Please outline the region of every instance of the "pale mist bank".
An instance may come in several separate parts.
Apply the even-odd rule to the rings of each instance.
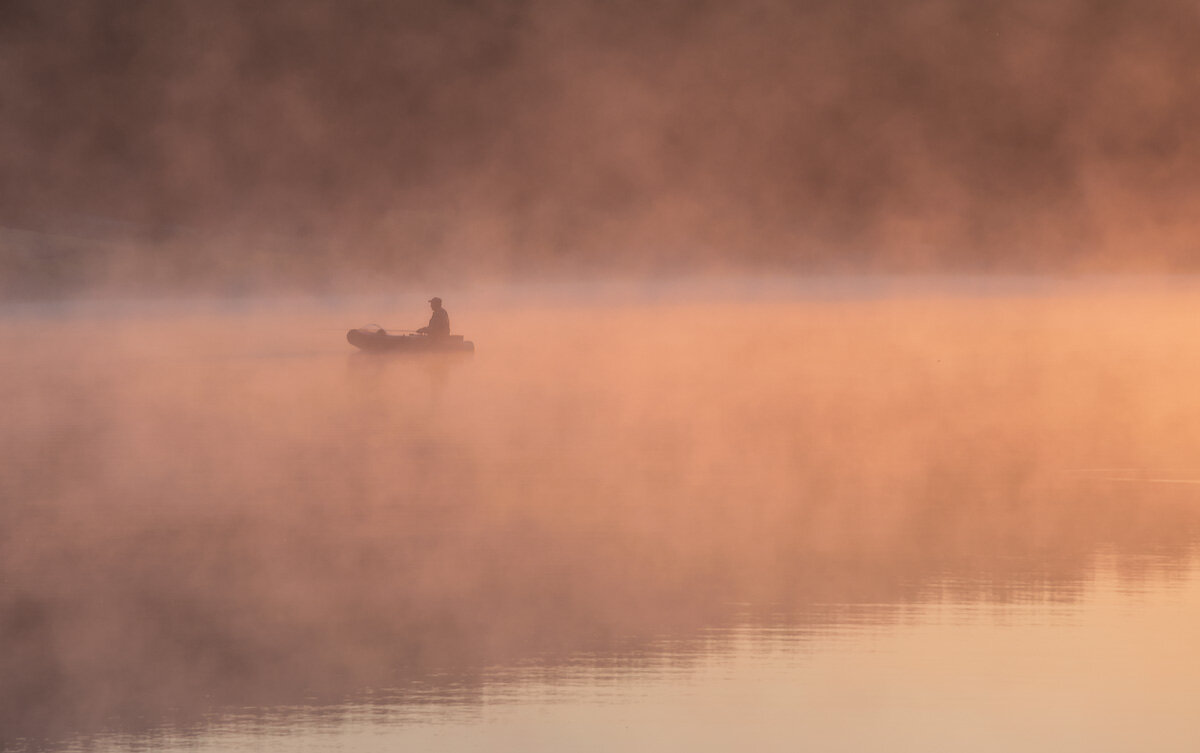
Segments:
[[[838,605],[860,605],[853,620],[895,621],[897,605],[954,602],[1070,604],[1083,590],[1099,557],[1111,562],[1130,587],[1177,577],[1193,562],[1200,528],[1200,346],[1194,335],[1200,286],[1189,281],[1064,284],[1042,280],[844,280],[524,288],[519,294],[482,288],[442,291],[454,330],[477,343],[474,357],[374,357],[353,353],[344,330],[370,321],[394,328],[424,324],[424,295],[367,299],[9,306],[0,327],[0,450],[5,458],[0,483],[0,747],[41,748],[109,729],[149,734],[243,705],[326,704],[376,689],[435,688],[435,702],[471,703],[489,668],[584,661],[636,663],[665,641],[700,641],[709,627],[777,619],[838,629]]]

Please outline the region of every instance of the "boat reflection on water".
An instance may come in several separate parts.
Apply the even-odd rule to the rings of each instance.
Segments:
[[[1094,600],[1101,572],[1104,599],[1190,582],[1200,523],[1200,490],[1187,466],[1200,447],[1200,352],[1177,326],[1195,307],[1187,298],[1123,299],[1119,316],[1107,301],[1079,294],[1028,299],[894,298],[844,301],[504,308],[476,329],[489,354],[432,372],[424,361],[346,359],[345,343],[297,342],[302,358],[263,358],[258,341],[239,351],[214,333],[229,322],[216,313],[172,325],[195,327],[206,347],[162,351],[142,345],[152,324],[130,317],[112,322],[103,337],[78,333],[77,349],[42,347],[11,322],[0,380],[6,472],[0,481],[1,743],[17,751],[106,739],[116,747],[203,740],[223,729],[349,723],[373,707],[395,724],[470,716],[496,700],[554,687],[587,706],[615,682],[646,688],[707,682],[744,643],[808,642],[815,678],[834,643],[872,634],[874,644],[940,623],[954,639],[1002,640],[1005,627],[1065,623]],[[723,707],[732,719],[755,719],[762,701]],[[948,623],[929,617],[948,605],[963,607]],[[780,732],[780,742],[805,743],[802,731]],[[767,650],[764,666],[796,667]]]

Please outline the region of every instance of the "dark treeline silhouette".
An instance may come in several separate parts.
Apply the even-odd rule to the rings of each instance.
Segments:
[[[415,2],[94,2],[13,0],[0,9],[0,98],[7,104],[0,139],[0,206],[5,272],[50,288],[112,278],[162,282],[248,277],[289,258],[287,273],[308,282],[338,273],[432,274],[447,267],[479,273],[585,268],[654,269],[750,263],[849,268],[1187,267],[1195,231],[1197,154],[1189,134],[1200,98],[1192,72],[1200,62],[1192,5],[1184,0],[1093,2],[910,0],[895,3],[755,0],[744,3],[550,1],[421,3]],[[81,217],[128,223],[144,231],[120,246],[73,246],[59,237]]]

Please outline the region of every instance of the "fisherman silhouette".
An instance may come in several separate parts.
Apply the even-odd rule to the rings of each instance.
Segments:
[[[449,316],[439,297],[428,299],[433,312],[428,325],[417,330],[404,330],[410,334],[390,334],[383,328],[375,324],[366,325],[347,331],[346,339],[351,345],[360,350],[371,352],[427,352],[448,353],[453,352],[474,353],[474,342],[464,340],[463,335],[451,335]]]
[[[417,330],[417,333],[432,336],[448,336],[450,333],[450,325],[447,311],[442,306],[442,300],[438,297],[434,297],[429,300],[430,305],[433,312],[428,325]]]

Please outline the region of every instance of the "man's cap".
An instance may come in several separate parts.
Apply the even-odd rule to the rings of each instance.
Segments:
[[[428,302],[441,304],[443,300],[439,297],[434,297],[430,299],[429,298]]]

